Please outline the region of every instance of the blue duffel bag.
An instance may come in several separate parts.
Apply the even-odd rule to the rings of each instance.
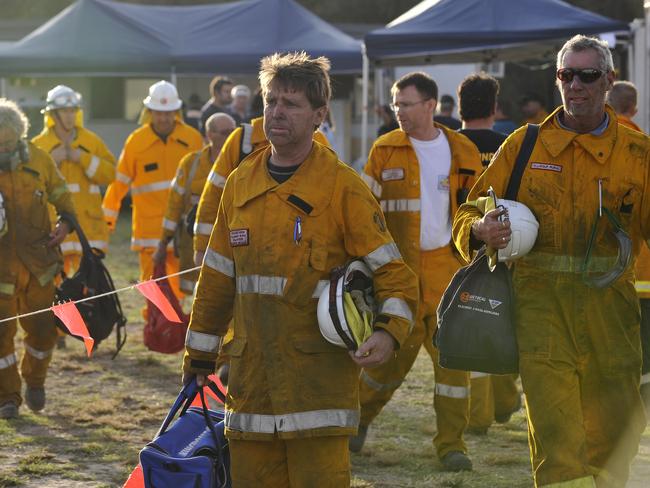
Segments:
[[[146,488],[230,488],[229,466],[230,462],[227,441],[224,436],[223,412],[207,409],[203,389],[198,387],[193,379],[181,391],[153,440],[142,449],[139,456]],[[201,397],[202,407],[190,407],[197,394]],[[170,426],[179,409],[180,414],[177,420]]]

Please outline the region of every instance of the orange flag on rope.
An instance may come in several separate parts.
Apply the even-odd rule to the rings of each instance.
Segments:
[[[155,281],[149,280],[136,285],[136,287],[140,293],[153,303],[163,314],[168,321],[181,323],[182,321],[167,298],[159,288]]]
[[[74,302],[67,302],[51,307],[52,312],[58,317],[67,328],[71,334],[83,338],[88,357],[91,356],[94,343],[94,339],[90,335],[86,325],[77,308]]]
[[[145,486],[143,473],[140,463],[134,469],[127,480],[123,486],[123,488],[144,488]]]

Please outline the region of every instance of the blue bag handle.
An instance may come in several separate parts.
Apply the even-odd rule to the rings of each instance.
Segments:
[[[197,394],[200,396],[203,415],[207,425],[212,434],[215,442],[217,454],[217,459],[219,467],[223,472],[223,483],[220,488],[226,486],[228,478],[225,468],[222,452],[223,446],[222,446],[213,421],[209,413],[206,403],[203,388],[198,386],[196,382],[196,377],[193,377],[191,381],[184,385],[174,403],[170,409],[159,430],[154,439],[164,434],[179,410],[181,410],[180,417],[185,413],[193,401]]]

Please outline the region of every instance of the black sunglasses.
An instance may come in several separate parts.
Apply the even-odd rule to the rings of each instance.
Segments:
[[[569,68],[562,68],[557,70],[556,77],[563,82],[572,82],[575,76],[577,75],[580,81],[587,84],[593,83],[603,76],[606,72],[601,70],[592,68],[581,69]]]

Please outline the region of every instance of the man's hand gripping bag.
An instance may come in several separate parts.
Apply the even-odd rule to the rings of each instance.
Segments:
[[[227,441],[224,436],[223,412],[207,409],[203,389],[198,387],[194,379],[182,389],[154,439],[140,451],[140,461],[146,488],[230,488],[229,466],[230,462]],[[202,407],[189,407],[197,394],[201,397]],[[180,414],[177,420],[172,424],[174,418],[180,409]]]

